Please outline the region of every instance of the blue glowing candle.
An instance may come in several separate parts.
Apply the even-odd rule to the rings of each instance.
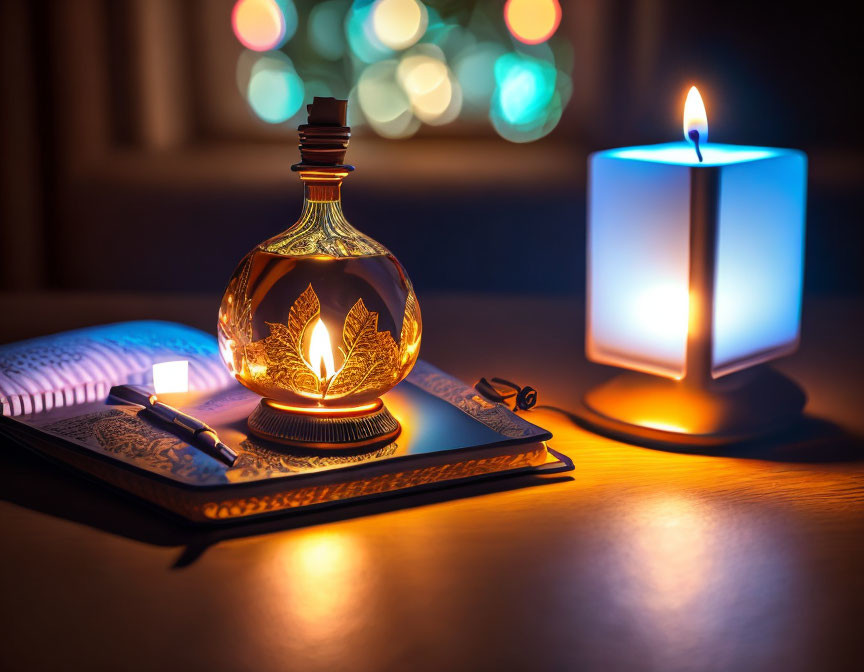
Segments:
[[[804,256],[806,177],[806,155],[795,150],[707,143],[708,129],[704,106],[694,86],[685,105],[684,142],[614,149],[591,155],[588,219],[588,357],[595,361],[679,379],[707,381],[794,351],[798,344]]]

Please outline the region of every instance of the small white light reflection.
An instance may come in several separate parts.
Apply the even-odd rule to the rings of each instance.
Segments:
[[[182,393],[188,392],[189,388],[189,364],[187,360],[175,361],[157,363],[152,366],[152,370],[154,390],[155,394]]]

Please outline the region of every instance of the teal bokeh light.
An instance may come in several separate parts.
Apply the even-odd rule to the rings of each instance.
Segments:
[[[494,73],[497,86],[493,103],[496,110],[506,122],[515,125],[529,124],[543,116],[555,93],[556,71],[554,66],[544,61],[509,52],[501,56],[495,62]]]
[[[395,52],[384,45],[376,37],[372,23],[372,12],[375,4],[373,0],[355,0],[345,19],[345,34],[349,46],[354,56],[364,63],[371,64],[392,57]]]
[[[309,42],[318,55],[330,61],[336,61],[344,56],[346,45],[342,26],[350,4],[347,0],[327,0],[314,5],[309,15],[308,24],[308,34]]]
[[[280,41],[279,46],[283,45],[293,37],[297,30],[299,21],[297,9],[292,0],[276,0],[276,4],[280,9],[282,13],[284,21],[284,33]]]
[[[501,56],[496,60],[494,70],[496,86],[489,114],[494,128],[505,139],[515,142],[529,142],[539,139],[553,130],[559,121],[568,94],[559,90],[559,74],[552,63],[523,54],[510,52]]]
[[[466,49],[456,57],[454,69],[462,88],[465,102],[469,108],[478,110],[482,109],[484,113],[488,108],[494,92],[496,83],[494,74],[496,61],[505,51],[502,45],[492,42],[483,42]]]
[[[247,89],[247,98],[251,108],[261,120],[273,124],[285,122],[298,112],[303,103],[305,95],[304,82],[296,72],[290,60],[281,53],[275,52],[263,57],[253,66]]]

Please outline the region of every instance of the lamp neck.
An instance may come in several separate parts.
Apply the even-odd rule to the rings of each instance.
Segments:
[[[320,170],[300,171],[300,177],[304,184],[304,203],[339,203],[341,199],[341,183],[348,172],[324,169]]]
[[[337,203],[341,201],[341,181],[333,183],[314,183],[306,182],[304,185],[304,201],[309,202],[317,202],[321,203],[328,202]]]
[[[304,199],[300,218],[288,231],[295,236],[311,236],[315,238],[339,239],[356,235],[357,233],[346,220],[341,205],[341,183],[347,172],[327,167],[299,171],[304,185]],[[315,253],[321,253],[320,249]]]
[[[298,220],[286,230],[262,244],[261,249],[270,253],[301,257],[312,256],[351,257],[390,254],[381,244],[353,228],[344,216],[341,205],[340,188],[342,180],[349,172],[343,167],[319,166],[310,167],[304,166],[298,171],[304,184],[304,199],[302,211]]]

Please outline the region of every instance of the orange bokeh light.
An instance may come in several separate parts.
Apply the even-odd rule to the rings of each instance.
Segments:
[[[504,9],[504,16],[506,24],[512,35],[518,40],[526,44],[539,44],[551,38],[558,28],[562,17],[562,10],[558,0],[507,0]]]
[[[246,47],[255,51],[266,51],[279,47],[286,33],[286,21],[281,9],[275,0],[238,0],[232,11],[232,25],[236,38]]]

